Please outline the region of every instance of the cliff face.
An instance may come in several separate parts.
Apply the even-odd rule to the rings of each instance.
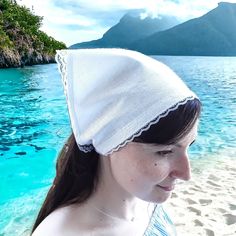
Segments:
[[[50,63],[55,62],[54,58],[56,50],[66,48],[65,44],[57,41],[51,37],[48,36],[43,32],[39,30],[42,22],[42,17],[37,16],[32,13],[28,8],[19,6],[15,1],[9,0],[0,0],[0,68],[18,67],[22,67],[26,65],[30,65]]]
[[[0,49],[0,68],[6,68],[19,67],[23,67],[27,65],[46,64],[55,62],[54,56],[52,55],[48,55],[41,53],[34,52],[34,50],[30,50],[25,56],[20,55],[20,53],[16,50],[12,50],[5,48],[7,49]]]
[[[0,68],[18,67],[22,67],[26,65],[45,64],[49,63],[53,63],[55,61],[54,56],[54,54],[49,54],[45,52],[38,50],[34,47],[33,42],[34,42],[32,38],[26,35],[21,35],[19,30],[15,29],[10,32],[8,30],[8,34],[9,36],[11,32],[11,37],[10,37],[13,44],[12,47],[0,47]]]

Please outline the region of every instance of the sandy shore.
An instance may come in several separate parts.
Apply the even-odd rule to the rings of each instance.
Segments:
[[[218,160],[216,157],[212,158],[208,157],[207,160],[196,161],[192,162],[192,179],[187,182],[179,182],[176,187],[172,195],[171,199],[167,201],[164,205],[176,226],[178,236],[231,236],[236,235],[236,158],[224,157],[220,156]]]

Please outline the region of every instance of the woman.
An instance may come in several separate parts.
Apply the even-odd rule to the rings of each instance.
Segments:
[[[58,158],[56,176],[33,227],[33,236],[46,235],[79,235],[83,236],[92,235],[110,236],[123,235],[139,236],[146,235],[175,235],[175,231],[172,223],[161,204],[169,198],[177,179],[190,180],[190,167],[187,152],[188,147],[193,143],[197,135],[198,119],[200,114],[201,104],[197,97],[172,70],[163,64],[138,52],[120,49],[85,49],[81,50],[59,50],[56,57],[62,77],[73,132],[64,146]]]

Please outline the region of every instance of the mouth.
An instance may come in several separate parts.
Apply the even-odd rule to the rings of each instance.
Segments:
[[[170,191],[174,190],[174,185],[172,186],[166,187],[158,185],[157,184],[158,187],[166,191]]]

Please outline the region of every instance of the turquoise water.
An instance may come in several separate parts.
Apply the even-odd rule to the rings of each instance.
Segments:
[[[194,145],[192,151],[197,155],[193,155],[193,158],[205,157],[209,153],[227,153],[236,157],[235,153],[236,149],[236,71],[236,57],[170,57],[165,56],[161,57],[155,57],[172,68],[188,85],[200,98],[203,105],[203,111],[201,119],[198,142]]]
[[[1,110],[0,121],[0,212],[0,235],[21,235],[30,224],[43,197],[40,193],[45,191],[51,182],[54,172],[55,159],[63,142],[70,132],[69,121],[66,114],[67,110],[58,72],[55,64],[48,65],[29,67],[22,69],[7,69],[0,70],[0,106]]]
[[[54,166],[59,151],[70,132],[70,128],[61,81],[56,64],[51,64],[22,68],[24,69],[4,69],[0,70],[0,176],[0,236],[27,235],[42,201],[55,173]],[[175,70],[198,95],[203,103],[203,110],[197,143],[191,147],[190,153],[193,161],[210,156],[221,158],[225,155],[235,157],[236,137],[236,58],[212,57],[183,57],[160,56],[154,57],[165,63]]]

